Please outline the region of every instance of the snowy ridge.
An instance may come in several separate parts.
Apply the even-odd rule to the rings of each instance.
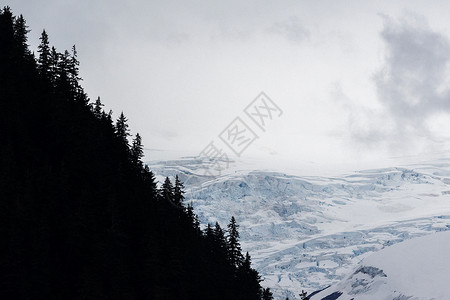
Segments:
[[[450,167],[447,160],[405,167],[368,170],[335,177],[299,176],[270,171],[245,171],[239,163],[233,163],[227,173],[217,178],[204,176],[204,161],[190,158],[175,161],[150,163],[152,170],[162,176],[173,176],[177,174],[186,182],[186,200],[192,203],[203,224],[216,221],[225,226],[233,214],[239,223],[243,250],[251,252],[254,266],[265,277],[264,285],[273,288],[275,296],[295,299],[303,288],[310,292],[336,283],[345,278],[362,259],[374,252],[402,241],[450,228]]]
[[[310,300],[323,299],[333,299],[345,300],[350,299],[367,300],[371,299],[388,300],[394,299],[398,300],[407,299],[411,300],[428,299],[448,299],[450,295],[448,288],[448,280],[450,276],[450,260],[447,255],[450,248],[450,232],[443,232],[405,241],[371,255],[362,261],[350,275],[340,282],[312,296]]]

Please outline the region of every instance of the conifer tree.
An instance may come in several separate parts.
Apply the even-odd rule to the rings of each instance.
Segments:
[[[64,50],[64,52],[60,54],[59,67],[59,72],[62,73],[64,73],[69,79],[70,65],[70,54],[68,50]]]
[[[138,132],[132,142],[131,151],[131,157],[132,163],[136,166],[140,168],[142,168],[142,163],[141,159],[143,156],[143,149],[141,136],[140,136]]]
[[[4,30],[9,30],[14,28],[11,27],[15,26],[13,24],[14,17],[12,13],[11,8],[8,6],[4,6],[1,12],[3,19],[6,19],[9,24],[8,24],[10,28],[6,28],[5,26]]]
[[[144,167],[144,172],[145,176],[144,177],[145,181],[153,187],[154,187],[154,190],[156,190],[156,186],[157,186],[154,174],[153,173],[150,169],[147,164]]]
[[[79,94],[83,93],[81,86],[79,85],[79,81],[82,80],[79,76],[79,64],[80,64],[77,57],[78,55],[75,44],[74,46],[73,44],[71,51],[71,52],[67,59],[67,67],[68,79],[74,93]]]
[[[168,201],[172,203],[174,203],[174,189],[172,184],[169,178],[167,177],[166,177],[161,189],[161,195],[163,198],[163,199]]]
[[[229,259],[232,266],[237,267],[239,267],[242,263],[243,259],[241,251],[241,248],[239,240],[239,234],[238,230],[239,224],[238,226],[235,219],[233,215],[232,217],[229,224],[228,225],[228,234],[227,243]]]
[[[217,249],[216,238],[213,227],[212,227],[210,223],[208,223],[206,228],[204,230],[204,235],[206,239],[208,252],[210,253],[208,253],[214,260],[217,256]]]
[[[238,275],[240,282],[243,287],[243,291],[244,289],[246,294],[244,299],[258,299],[262,296],[262,292],[263,292],[259,283],[262,280],[256,270],[251,267],[251,257],[247,251],[245,258],[241,264],[238,269]]]
[[[246,252],[246,255],[244,260],[241,266],[241,268],[247,271],[247,270],[251,269],[251,258],[248,252]]]
[[[104,106],[105,105],[101,103],[100,97],[98,97],[95,102],[93,106],[93,114],[99,119],[101,119],[103,114],[103,111],[102,106]]]
[[[193,205],[190,203],[189,203],[186,210],[187,216],[195,231],[198,232],[200,231],[200,223],[198,219],[198,217],[194,212]]]
[[[6,46],[10,45],[12,41],[11,38],[15,37],[14,36],[14,28],[13,30],[14,22],[14,18],[9,6],[6,6],[0,11],[2,19],[1,27],[2,31],[2,36],[0,36],[1,39],[3,43],[0,45],[4,46],[0,49],[2,50],[6,50]]]
[[[211,244],[213,243],[214,237],[214,233],[212,227],[210,223],[208,223],[206,228],[204,230],[204,234]]]
[[[300,299],[305,300],[309,300],[309,297],[307,296],[307,292],[303,290],[302,291],[299,295],[300,295]]]
[[[182,205],[184,198],[184,186],[183,184],[179,179],[177,174],[175,178],[174,194],[174,203],[179,206],[183,206]]]
[[[56,68],[56,76],[51,75],[51,66],[47,73],[50,73],[47,77],[50,77],[50,80],[55,82],[55,87],[56,87],[55,91],[59,96],[59,97],[68,101],[72,101],[76,100],[76,94],[73,89],[69,79],[69,65],[70,53],[66,50],[62,53],[58,53],[58,58]]]
[[[116,130],[116,134],[119,139],[122,143],[128,147],[128,136],[130,136],[127,122],[128,122],[127,118],[124,115],[122,111],[116,123],[116,127],[115,125]]]
[[[70,84],[69,78],[70,66],[70,54],[67,49],[64,52],[59,54],[59,57],[57,67],[57,72],[59,76],[60,81],[65,83],[69,83]]]
[[[42,77],[49,79],[50,63],[50,49],[48,35],[45,30],[43,30],[41,35],[40,40],[41,41],[38,47],[39,58],[38,59],[38,68]]]
[[[214,235],[216,239],[216,242],[221,253],[226,257],[227,249],[227,245],[224,231],[223,230],[218,222],[215,223],[214,231]]]
[[[274,298],[272,292],[271,293],[270,288],[263,288],[262,296],[262,300],[273,300]],[[285,299],[288,300],[288,299],[289,298]]]
[[[27,28],[26,22],[22,15],[21,15],[15,20],[14,25],[14,36],[21,54],[21,55],[26,56],[30,54],[27,43],[28,39],[27,35],[29,31]]]
[[[107,123],[112,125],[113,123],[112,114],[113,116],[113,112],[111,109],[108,113],[103,115],[106,119],[109,122]],[[114,125],[111,127],[113,127],[115,131],[115,129]]]
[[[70,60],[70,71],[72,79],[77,82],[82,79],[79,76],[79,64],[80,64],[77,57],[78,57],[78,53],[75,45],[73,45],[71,51]]]
[[[50,59],[49,66],[49,76],[52,83],[53,87],[56,87],[56,83],[58,79],[59,75],[58,74],[58,67],[60,54],[57,52],[55,47],[53,46],[52,45],[50,52],[50,56],[49,61]]]

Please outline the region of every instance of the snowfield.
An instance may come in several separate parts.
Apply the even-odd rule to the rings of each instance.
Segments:
[[[281,172],[247,170],[245,164],[235,163],[220,176],[215,178],[204,175],[207,162],[193,158],[148,163],[161,183],[164,177],[178,174],[186,187],[186,202],[192,202],[202,224],[218,221],[224,228],[233,214],[239,224],[243,249],[251,253],[254,266],[264,278],[263,285],[271,288],[276,298],[299,299],[298,293],[303,289],[309,293],[339,283],[355,271],[361,261],[373,253],[403,241],[450,229],[450,160],[444,159],[433,162],[389,168],[366,170],[328,177],[291,175]],[[376,282],[381,285],[383,278],[378,276]],[[380,268],[388,275],[390,268]],[[361,271],[357,276],[371,276]],[[389,280],[397,274],[391,273]]]
[[[340,295],[339,300],[352,299],[370,300],[375,299],[381,300],[404,299],[449,299],[450,295],[448,287],[450,276],[450,260],[448,254],[450,247],[450,232],[441,232],[405,241],[384,249],[371,255],[362,261],[350,276],[337,284],[311,297],[311,300],[332,298],[332,295]]]

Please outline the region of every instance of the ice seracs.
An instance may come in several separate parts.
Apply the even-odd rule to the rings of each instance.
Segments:
[[[303,289],[310,292],[335,284],[353,272],[360,261],[370,254],[400,242],[450,228],[450,165],[447,160],[398,167],[366,170],[335,176],[302,176],[285,174],[284,170],[259,171],[252,169],[248,170],[246,164],[236,162],[221,176],[212,178],[204,175],[203,162],[193,157],[179,160],[150,163],[151,169],[160,176],[174,176],[178,174],[187,187],[186,202],[192,202],[202,224],[217,221],[221,224],[226,224],[231,216],[235,216],[240,228],[243,250],[251,253],[255,268],[264,276],[265,286],[269,286],[277,297],[298,298],[298,293]],[[366,273],[360,271],[358,277]]]

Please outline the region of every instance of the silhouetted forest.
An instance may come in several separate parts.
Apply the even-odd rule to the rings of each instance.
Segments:
[[[124,113],[114,122],[111,112],[104,112],[100,98],[92,102],[81,87],[76,48],[60,53],[50,45],[47,33],[43,30],[37,53],[32,53],[27,46],[27,27],[23,16],[15,17],[7,6],[0,13],[0,295],[1,299],[272,299],[270,291],[260,286],[260,276],[251,266],[250,256],[241,254],[238,227],[233,217],[225,230],[218,224],[210,225],[202,231],[192,206],[183,204],[183,185],[177,178],[172,183],[168,177],[159,189],[153,174],[142,162],[143,150],[141,137],[137,134],[131,138]]]

